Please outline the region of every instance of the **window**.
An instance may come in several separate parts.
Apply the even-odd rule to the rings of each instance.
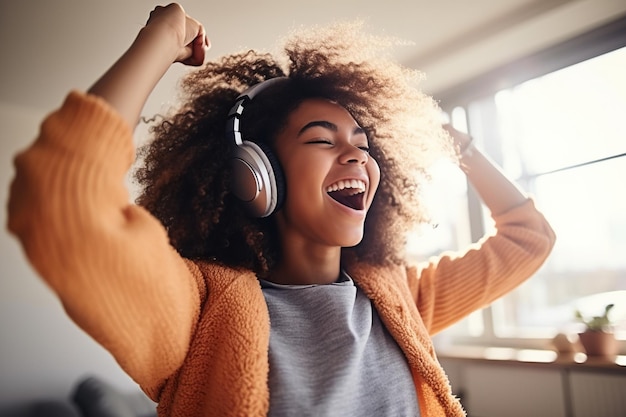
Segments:
[[[477,146],[499,163],[507,174],[531,193],[557,233],[557,243],[548,261],[532,278],[512,293],[446,331],[444,337],[457,343],[485,344],[499,346],[547,348],[547,341],[558,332],[575,333],[581,328],[574,318],[574,310],[579,309],[586,315],[599,314],[610,301],[616,304],[612,317],[617,322],[616,334],[622,341],[622,353],[626,347],[626,76],[626,47],[621,47],[575,64],[491,91],[487,96],[464,97],[456,105],[453,94],[448,97],[448,113],[453,124],[461,130],[467,130],[474,136]],[[449,166],[436,171],[434,186],[449,190],[443,197],[446,203],[434,201],[434,212],[442,212],[438,227],[424,232],[419,241],[435,242],[429,247],[413,244],[409,249],[425,257],[440,250],[461,248],[493,226],[486,208],[475,202],[471,189],[466,187]]]

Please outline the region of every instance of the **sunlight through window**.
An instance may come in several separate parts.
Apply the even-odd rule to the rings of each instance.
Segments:
[[[498,339],[513,345],[526,338],[545,341],[559,332],[574,333],[581,328],[574,318],[574,310],[580,309],[590,314],[599,313],[609,301],[618,305],[612,312],[618,338],[626,340],[626,177],[626,47],[614,51],[475,100],[465,107],[454,108],[449,117],[457,129],[469,131],[475,138],[478,146],[500,164],[508,175],[516,180],[530,193],[557,233],[557,243],[547,262],[530,280],[483,312],[479,312],[446,332],[451,337],[494,345]],[[468,212],[467,187],[459,185],[463,180],[443,170],[436,173],[433,185],[441,195],[433,208],[439,216],[439,226],[428,234],[415,238],[410,247],[416,256],[433,254],[440,250],[461,248],[470,241],[469,218],[480,216],[486,228],[492,227],[488,212]]]

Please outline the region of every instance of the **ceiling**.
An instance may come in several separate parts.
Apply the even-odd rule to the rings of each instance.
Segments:
[[[302,2],[291,0],[242,0],[220,3],[207,0],[180,0],[188,13],[204,23],[212,44],[211,56],[216,57],[245,48],[268,50],[274,46],[276,40],[294,26],[325,23],[337,20],[364,18],[371,32],[396,36],[411,41],[412,45],[399,48],[396,52],[397,59],[405,64],[422,70],[427,76],[422,88],[434,94],[504,63],[570,38],[626,13],[626,0],[393,0],[377,1],[355,0],[321,0]],[[0,4],[0,53],[2,57],[0,101],[11,105],[39,109],[48,109],[58,104],[70,88],[86,89],[128,46],[156,3],[148,0],[2,0]],[[175,66],[166,76],[149,101],[149,106],[154,109],[168,101],[183,66]]]

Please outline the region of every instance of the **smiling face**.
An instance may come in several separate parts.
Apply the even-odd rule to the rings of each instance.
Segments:
[[[276,138],[275,151],[284,171],[287,185],[286,201],[276,217],[284,244],[289,244],[291,238],[310,244],[331,247],[349,247],[358,244],[362,239],[366,214],[371,204],[380,180],[380,171],[376,161],[368,154],[368,139],[365,133],[346,109],[335,103],[322,99],[306,99],[289,116],[285,127]]]

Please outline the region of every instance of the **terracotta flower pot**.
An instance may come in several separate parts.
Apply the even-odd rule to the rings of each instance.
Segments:
[[[617,342],[613,333],[598,331],[587,330],[584,332],[579,334],[579,339],[584,349],[587,356],[602,357],[609,357],[617,354]]]

